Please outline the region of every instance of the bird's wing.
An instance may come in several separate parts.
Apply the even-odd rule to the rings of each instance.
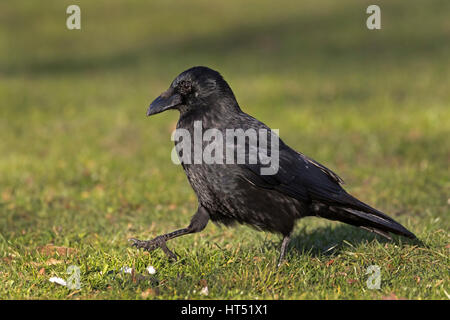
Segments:
[[[278,171],[272,175],[263,175],[261,169],[268,166],[258,162],[254,164],[245,164],[239,165],[238,170],[240,176],[249,183],[260,188],[272,189],[301,201],[313,204],[311,213],[328,219],[337,220],[368,229],[386,236],[388,231],[411,238],[416,236],[384,213],[366,204],[347,193],[341,186],[343,180],[335,173],[321,164],[290,148],[279,139],[279,154]],[[254,127],[267,128],[264,124],[251,119],[250,122]],[[268,145],[266,154],[273,154]]]
[[[302,201],[308,201],[317,200],[332,203],[339,202],[339,199],[344,191],[340,185],[343,181],[339,176],[329,169],[319,163],[292,149],[286,145],[280,140],[278,171],[273,175],[265,175],[261,174],[261,169],[266,167],[259,162],[256,164],[242,164],[240,172],[242,177],[250,183],[262,188],[274,189],[282,193]]]
[[[344,180],[339,176],[331,170],[314,160],[301,153],[297,152],[295,153],[297,153],[301,156],[300,157],[304,159],[304,161],[305,161],[317,167],[330,178],[339,184],[344,184]]]

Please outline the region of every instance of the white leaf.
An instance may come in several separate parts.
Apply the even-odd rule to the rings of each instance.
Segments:
[[[64,279],[57,277],[51,277],[49,280],[50,282],[60,284],[58,285],[66,286],[66,281]]]
[[[206,285],[205,288],[204,286],[200,292],[201,295],[208,295],[209,293],[208,287]]]

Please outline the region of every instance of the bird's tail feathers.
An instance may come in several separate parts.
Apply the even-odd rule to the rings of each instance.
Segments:
[[[332,220],[336,220],[356,226],[378,234],[391,240],[389,233],[400,235],[412,239],[416,239],[416,236],[396,221],[385,214],[363,203],[350,195],[347,195],[350,197],[348,202],[345,204],[330,205],[318,204],[313,205],[313,211],[318,216]]]

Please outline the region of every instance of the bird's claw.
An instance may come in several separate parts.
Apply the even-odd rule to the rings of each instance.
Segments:
[[[131,246],[141,249],[141,248],[148,251],[152,251],[158,248],[161,248],[164,252],[170,259],[177,260],[177,256],[167,247],[165,239],[161,236],[159,236],[151,240],[140,240],[135,238],[131,238],[127,241],[131,242]]]
[[[141,249],[141,248],[148,251],[151,251],[157,248],[159,240],[157,240],[158,237],[152,240],[141,240],[134,238],[127,239],[129,240],[127,241],[131,242],[131,246]]]

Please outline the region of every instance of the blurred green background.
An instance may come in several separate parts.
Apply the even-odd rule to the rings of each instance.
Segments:
[[[418,1],[208,1],[138,0],[82,1],[18,1],[0,1],[0,298],[198,298],[205,279],[211,298],[380,298],[391,295],[412,298],[449,298],[448,238],[450,193],[450,2],[446,0]],[[218,70],[231,85],[242,109],[279,131],[284,142],[331,168],[345,178],[347,191],[395,217],[432,247],[428,249],[381,243],[376,236],[340,224],[309,218],[299,223],[288,264],[278,273],[274,268],[279,237],[257,232],[249,228],[225,229],[210,225],[200,234],[181,238],[168,245],[185,258],[170,265],[160,251],[150,255],[128,248],[127,237],[150,238],[186,225],[196,208],[196,199],[181,168],[170,161],[170,135],[179,116],[175,111],[147,119],[145,113],[149,103],[182,71],[198,64]],[[141,272],[151,263],[158,269],[159,285],[108,277],[126,264]],[[83,288],[74,293],[47,281],[49,276],[64,276],[69,264],[81,265]],[[365,267],[375,263],[383,267],[385,283],[378,292],[365,289]],[[382,30],[366,29],[366,7],[372,3],[381,6]],[[81,7],[81,30],[66,29],[66,8],[73,3]],[[41,250],[50,244],[75,250],[76,254],[51,253],[55,263]],[[322,253],[333,244],[339,244],[331,258]],[[353,281],[334,275],[354,272]],[[166,280],[183,273],[182,280]]]

